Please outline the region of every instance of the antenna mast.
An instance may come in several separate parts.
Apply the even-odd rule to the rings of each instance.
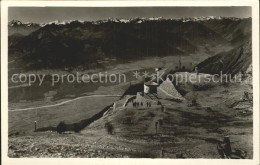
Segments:
[[[179,70],[181,70],[181,55],[179,55]]]

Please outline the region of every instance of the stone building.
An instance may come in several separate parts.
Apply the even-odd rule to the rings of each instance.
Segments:
[[[155,95],[154,97],[154,95],[150,93],[151,94],[143,94],[142,92],[138,92],[136,96],[135,102],[139,103],[143,103],[143,105],[147,105],[145,104],[150,103],[152,105],[161,105],[161,104],[156,97]]]
[[[159,84],[155,82],[150,81],[145,83],[144,84],[144,92],[145,94],[150,93],[157,93],[157,88],[159,85]]]

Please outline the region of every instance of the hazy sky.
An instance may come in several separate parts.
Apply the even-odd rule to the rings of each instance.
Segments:
[[[14,19],[19,20],[23,22],[32,22],[39,23],[48,22],[56,20],[61,20],[59,21],[68,20],[76,20],[76,19],[89,21],[96,20],[105,19],[111,17],[123,18],[144,17],[157,17],[161,16],[165,18],[195,17],[196,16],[215,16],[238,17],[251,17],[251,7],[9,7],[9,21]]]

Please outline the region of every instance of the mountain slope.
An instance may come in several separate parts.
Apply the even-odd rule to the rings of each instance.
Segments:
[[[247,33],[243,33],[239,30],[232,35],[232,40],[229,36],[221,34],[222,26],[213,26],[223,24],[223,28],[229,24],[232,28],[237,28],[237,21],[241,25],[239,29],[245,29],[252,24],[245,19],[229,19],[227,24],[222,18],[184,19],[173,20],[157,18],[151,18],[147,19],[136,18],[131,20],[115,19],[111,19],[93,22],[87,22],[73,21],[62,23],[51,23],[44,26],[26,36],[17,39],[10,35],[9,54],[16,54],[23,51],[24,57],[22,61],[27,64],[27,68],[55,68],[72,67],[82,65],[88,68],[97,67],[97,61],[107,58],[115,58],[120,60],[137,59],[144,57],[175,55],[183,54],[187,55],[207,50],[211,53],[209,49],[211,47],[213,48],[219,45],[227,45],[238,37],[246,38],[251,31]]]
[[[204,25],[222,36],[223,37],[230,41],[232,43],[238,45],[243,43],[240,42],[246,40],[250,39],[251,36],[252,26],[251,27],[252,22],[251,18],[243,19],[239,19],[235,21],[225,18],[218,20],[210,20],[202,23],[204,24]]]
[[[199,72],[213,74],[220,74],[220,70],[221,71],[225,74],[229,74],[233,75],[236,74],[241,71],[241,72],[245,72],[248,68],[252,62],[252,45],[251,41],[248,41],[243,44],[239,46],[238,46],[230,51],[221,53],[209,58],[197,65]]]

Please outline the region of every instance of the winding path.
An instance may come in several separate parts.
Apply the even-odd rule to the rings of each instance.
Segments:
[[[69,100],[64,101],[56,104],[48,105],[36,107],[25,108],[19,109],[7,110],[10,112],[24,111],[33,110],[46,108],[51,107],[59,106],[73,101],[89,97],[121,97],[121,95],[86,95],[88,96],[83,96],[79,97]]]
[[[7,88],[10,89],[23,87],[26,87],[30,85],[28,84],[21,84],[23,85],[11,86]]]

